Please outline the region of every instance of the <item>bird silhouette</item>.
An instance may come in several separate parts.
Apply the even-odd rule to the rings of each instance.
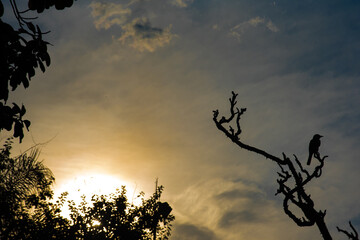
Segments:
[[[315,134],[311,140],[309,144],[309,155],[307,163],[307,165],[310,165],[311,161],[313,155],[317,154],[318,156],[319,152],[319,148],[321,144],[320,138],[324,136],[318,135],[320,134]]]

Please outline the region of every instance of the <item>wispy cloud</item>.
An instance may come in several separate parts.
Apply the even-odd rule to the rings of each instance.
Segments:
[[[154,0],[129,0],[131,1],[127,4],[130,5],[131,5],[139,3],[146,1],[147,2],[153,2],[151,3],[158,2],[162,2],[162,5],[165,1],[166,2],[172,5],[183,8],[183,7],[187,7],[195,1],[193,0],[168,0],[164,1]]]
[[[262,18],[258,16],[253,18],[252,18],[247,21],[242,22],[239,24],[230,29],[230,35],[238,39],[239,40],[241,40],[242,35],[251,28],[257,27],[260,26],[264,26],[269,30],[272,32],[278,32],[279,30],[277,26],[270,20],[267,21],[265,18]]]
[[[133,0],[125,5],[114,3],[105,3],[95,2],[91,3],[92,13],[94,20],[95,27],[98,29],[109,29],[112,25],[117,25],[121,28],[120,33],[120,37],[113,37],[117,40],[124,44],[126,44],[139,51],[142,52],[146,51],[153,52],[158,48],[169,44],[174,35],[170,32],[172,24],[165,28],[155,27],[151,25],[149,18],[143,16],[139,17],[132,16],[133,10],[130,8],[136,8],[139,3],[137,0]],[[182,6],[188,1],[175,1]]]
[[[121,25],[125,24],[127,20],[131,13],[131,9],[127,8],[120,4],[112,3],[107,3],[93,2],[89,5],[92,9],[92,15],[94,18],[94,23],[96,28],[99,29],[109,29],[111,26],[116,25]]]
[[[279,30],[279,28],[270,20],[266,23],[266,27],[271,31],[274,32],[278,32]]]
[[[251,19],[246,22],[242,23],[244,25],[248,25],[256,27],[258,25],[265,22],[265,19],[264,18],[260,18],[259,16],[256,17]]]
[[[175,225],[175,229],[174,230],[172,239],[175,240],[193,239],[194,240],[216,240],[218,239],[214,233],[215,232],[213,232],[207,228],[203,227],[199,227],[195,225],[187,223],[188,224],[179,224]]]
[[[180,210],[176,213],[178,222],[175,224],[174,239],[188,239],[178,237],[178,235],[185,236],[192,233],[198,237],[193,239],[236,239],[245,238],[249,239],[249,235],[247,233],[247,229],[257,229],[261,228],[263,232],[259,231],[250,239],[259,239],[266,238],[264,232],[276,230],[276,225],[282,216],[281,210],[278,211],[275,203],[269,200],[267,194],[253,183],[251,184],[239,181],[234,182],[221,179],[213,179],[206,182],[199,182],[191,186],[184,191],[174,203],[175,209]]]
[[[176,6],[181,7],[186,7],[190,5],[193,1],[194,0],[170,0],[170,3]]]
[[[131,22],[123,26],[122,28],[124,32],[118,40],[124,43],[128,43],[132,47],[140,51],[141,52],[146,51],[153,52],[159,47],[161,47],[169,43],[173,37],[170,31],[171,29],[171,25],[164,29],[159,28],[150,26],[151,24],[148,19],[144,18],[136,18]]]

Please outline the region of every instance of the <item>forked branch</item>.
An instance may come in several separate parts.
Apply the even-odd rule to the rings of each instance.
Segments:
[[[280,158],[268,153],[263,150],[247,144],[240,140],[240,135],[242,131],[240,125],[241,116],[245,113],[246,108],[240,108],[236,107],[237,102],[236,98],[238,94],[232,92],[232,96],[229,100],[230,104],[230,114],[228,117],[222,116],[219,121],[219,111],[217,110],[213,111],[213,120],[220,131],[221,131],[237,145],[241,148],[261,155],[268,159],[276,162],[280,168],[280,171],[278,172],[279,178],[277,182],[279,186],[277,190],[276,195],[280,194],[284,195],[283,205],[284,211],[298,226],[311,226],[316,224],[324,240],[331,240],[332,238],[328,230],[324,219],[326,214],[326,210],[322,211],[321,210],[317,211],[314,207],[314,203],[310,195],[305,192],[305,185],[309,183],[312,180],[320,177],[324,166],[325,160],[328,156],[321,157],[320,153],[314,154],[314,158],[318,160],[318,163],[311,172],[303,167],[300,160],[294,154],[294,160],[292,160],[283,153],[282,159]],[[359,240],[357,232],[350,223],[353,232],[350,233],[337,227],[337,230],[346,234],[351,240]],[[289,205],[291,204],[303,212],[303,216],[297,216],[290,210]]]
[[[263,156],[268,159],[270,159],[280,164],[281,164],[282,160],[281,159],[255,147],[245,144],[244,143],[240,141],[239,135],[240,135],[242,131],[240,125],[240,119],[246,110],[246,108],[240,108],[242,109],[236,108],[236,110],[235,111],[235,106],[237,102],[236,100],[237,94],[233,93],[232,91],[232,96],[233,97],[229,98],[230,104],[230,116],[228,117],[222,116],[220,120],[218,120],[219,112],[218,110],[213,111],[213,120],[215,123],[218,129],[224,133],[228,137],[236,144],[240,147],[252,152],[254,152]],[[231,123],[231,122],[235,117],[236,132],[231,125],[230,127],[229,125],[229,129],[228,131],[224,125],[225,124]]]
[[[340,229],[338,226],[337,229],[338,231],[344,233],[349,239],[354,240],[359,240],[359,236],[356,230],[352,224],[350,220],[349,223],[349,224],[353,232],[349,232],[346,230]]]

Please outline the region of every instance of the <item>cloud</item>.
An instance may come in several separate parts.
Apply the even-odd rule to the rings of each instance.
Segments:
[[[223,192],[215,197],[220,200],[228,200],[247,199],[262,199],[264,198],[264,194],[258,191],[251,190],[245,189],[240,190],[238,189],[231,189],[231,190]]]
[[[164,29],[152,27],[148,19],[144,18],[136,18],[131,22],[122,27],[124,32],[118,40],[124,43],[129,43],[130,46],[140,51],[141,52],[145,51],[154,52],[156,48],[162,47],[170,42],[174,35],[170,33],[171,25]]]
[[[242,35],[251,28],[257,27],[260,26],[264,26],[269,30],[272,32],[278,32],[279,30],[277,26],[270,20],[266,21],[266,19],[258,16],[253,18],[252,18],[247,21],[242,22],[239,24],[230,29],[230,35],[240,40]]]
[[[143,7],[144,2],[140,2],[136,0],[131,0],[126,6],[126,7],[121,4],[113,3],[107,3],[93,2],[89,5],[92,9],[92,16],[93,16],[96,29],[108,29],[117,24],[121,29],[120,37],[113,37],[117,40],[124,44],[126,44],[141,52],[148,51],[153,52],[158,48],[169,44],[174,35],[170,32],[172,24],[165,28],[153,27],[150,22],[149,18],[144,16],[148,15],[146,8]],[[182,6],[187,2],[185,1],[175,1]]]
[[[224,212],[218,222],[219,227],[224,228],[228,228],[240,224],[245,224],[263,222],[264,217],[264,213],[266,214],[265,208],[269,206],[270,203],[266,199],[266,194],[258,189],[243,189],[245,188],[238,189],[234,188],[223,192],[215,196],[215,198],[219,203],[226,204],[231,204],[237,207],[231,208]]]
[[[248,24],[255,27],[260,24],[265,22],[265,19],[264,18],[260,18],[259,16],[256,17],[251,19],[244,23],[247,24]]]
[[[203,227],[199,227],[192,224],[177,224],[179,225],[175,225],[174,231],[172,234],[172,238],[170,239],[177,240],[216,240],[218,239],[214,233],[215,232],[213,232],[207,228]]]
[[[220,28],[218,24],[214,24],[212,27],[213,30],[219,30]]]
[[[186,7],[194,1],[192,0],[170,0],[171,4],[172,4],[179,7]]]
[[[278,32],[279,30],[277,26],[275,25],[274,24],[270,19],[266,24],[266,26],[270,31],[274,32]]]
[[[206,229],[215,233],[217,238],[222,239],[263,239],[269,231],[276,236],[278,227],[278,223],[285,219],[286,224],[294,224],[286,218],[275,201],[269,200],[267,194],[254,183],[238,181],[229,181],[218,178],[195,184],[189,187],[179,195],[179,197],[173,203],[177,220],[183,223],[190,223],[201,229]],[[183,238],[187,240],[192,238]],[[262,231],[258,231],[261,227]],[[256,231],[255,235],[252,231]]]
[[[190,187],[182,194],[178,200],[185,209],[189,207],[186,211],[195,215],[201,220],[200,222],[204,224],[206,221],[210,221],[211,225],[219,220],[224,214],[233,210],[233,209],[244,210],[254,208],[259,209],[270,203],[266,199],[266,194],[260,190],[257,186],[252,184],[248,185],[240,181],[235,182],[217,179],[205,182],[201,182]],[[202,187],[207,187],[207,192],[202,192]],[[208,217],[212,216],[211,219]]]
[[[123,5],[114,3],[107,3],[93,2],[89,5],[92,9],[92,13],[91,13],[95,20],[94,21],[95,26],[98,30],[103,28],[104,29],[109,29],[111,26],[116,25],[123,25],[131,14],[131,9],[127,8],[124,8]]]
[[[193,0],[167,0],[166,2],[170,4],[178,7],[183,8],[187,7],[195,1]],[[151,2],[151,4],[153,4],[157,2],[161,2],[162,5],[163,3],[163,1],[145,0],[129,0],[131,1],[127,4],[130,5],[136,4],[141,3],[139,4],[146,2]]]
[[[260,222],[262,221],[262,218],[255,211],[251,210],[244,210],[242,211],[229,211],[225,213],[222,217],[219,222],[219,226],[223,228],[226,228],[234,226],[232,225],[237,225],[243,223],[247,223],[245,224]]]

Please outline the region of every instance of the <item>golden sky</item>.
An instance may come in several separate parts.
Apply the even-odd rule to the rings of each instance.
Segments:
[[[360,5],[354,1],[343,3],[339,1],[292,1],[150,0],[123,0],[119,1],[78,1],[69,9],[62,11],[49,10],[40,15],[38,22],[42,29],[52,31],[45,38],[54,45],[49,47],[52,63],[44,74],[39,71],[27,90],[17,90],[14,99],[24,103],[27,108],[27,117],[32,123],[30,130],[25,136],[24,143],[14,148],[14,153],[19,153],[35,143],[49,142],[43,147],[41,157],[55,175],[56,181],[55,189],[82,176],[108,175],[128,184],[129,189],[143,190],[148,196],[153,192],[155,179],[165,186],[164,199],[173,207],[176,218],[172,240],[320,239],[317,227],[299,228],[283,213],[281,196],[274,196],[276,190],[277,166],[263,158],[239,149],[217,129],[212,121],[212,110],[219,109],[221,114],[228,114],[228,99],[233,91],[239,93],[238,104],[249,109],[242,117],[242,140],[279,156],[284,152],[290,156],[295,153],[304,163],[307,157],[308,142],[316,132],[324,135],[320,151],[329,156],[322,177],[311,184],[308,189],[314,199],[317,209],[327,209],[326,219],[331,232],[338,237],[335,226],[346,226],[349,219],[360,229],[359,185],[360,151],[359,71]],[[0,133],[4,138],[9,133]]]

